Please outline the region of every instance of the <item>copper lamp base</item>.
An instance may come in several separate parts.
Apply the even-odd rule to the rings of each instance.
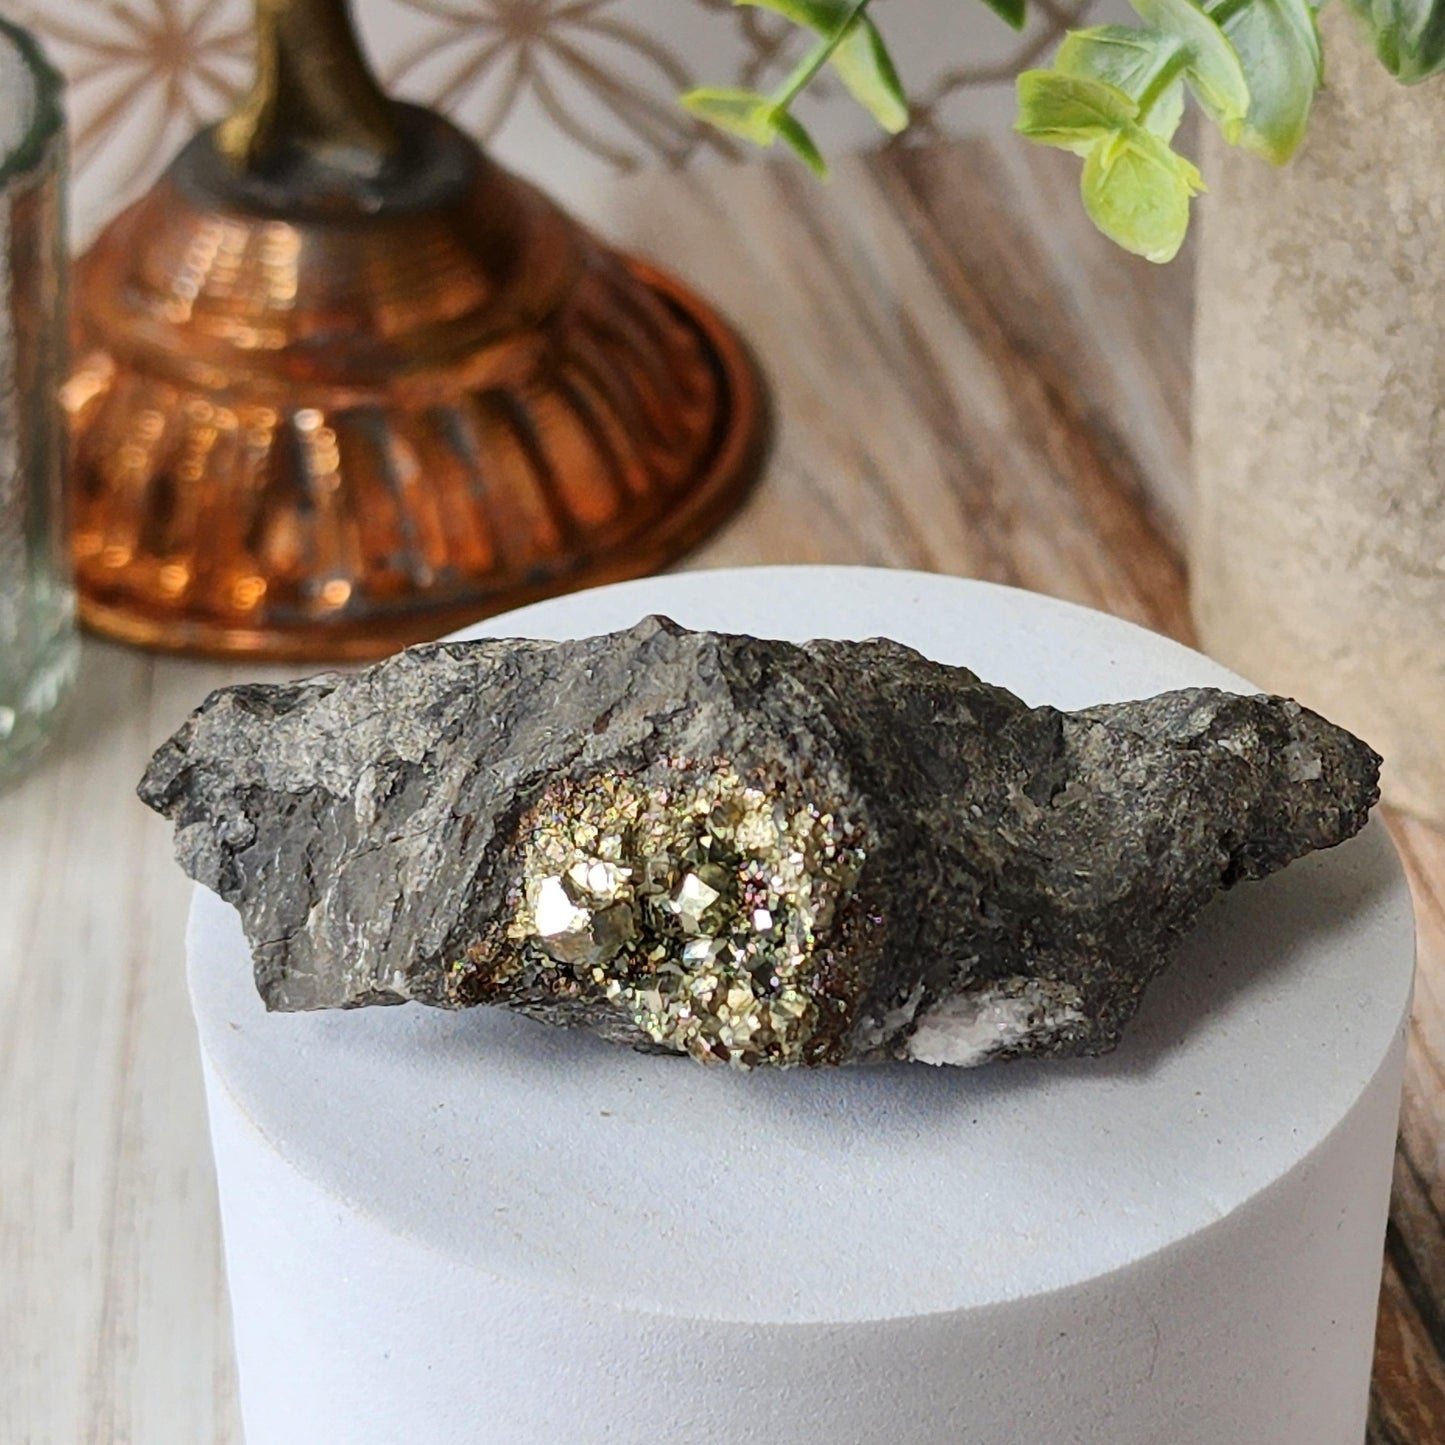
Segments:
[[[199,134],[154,189],[114,221],[78,265],[73,285],[77,364],[64,392],[74,440],[74,547],[83,619],[97,632],[167,650],[299,660],[370,658],[533,598],[655,570],[696,544],[740,502],[760,463],[767,421],[762,386],[743,345],[712,310],[671,276],[608,249],[531,187],[490,162],[459,131],[426,110],[395,106],[401,161],[338,199],[312,174],[285,183],[228,168],[215,131]]]

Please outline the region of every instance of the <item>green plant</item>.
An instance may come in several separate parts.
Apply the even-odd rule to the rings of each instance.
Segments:
[[[1048,69],[1025,70],[1018,78],[1018,132],[1035,141],[1070,151],[1083,159],[1081,193],[1087,212],[1101,231],[1129,250],[1161,263],[1175,256],[1187,232],[1191,197],[1204,187],[1198,169],[1171,146],[1190,97],[1229,142],[1280,165],[1290,158],[1305,134],[1324,66],[1313,0],[1130,0],[1141,21],[1134,26],[1106,25],[1068,33]],[[908,100],[867,0],[734,0],[774,11],[813,35],[813,43],[783,84],[771,95],[736,89],[702,88],[682,97],[691,113],[762,146],[782,140],[821,176],[827,162],[791,107],[822,69],[830,66],[851,94],[891,134],[907,129]],[[1419,81],[1445,68],[1445,0],[1346,0],[1370,28],[1381,61],[1404,82]],[[1027,0],[983,0],[1004,22],[1021,29]]]

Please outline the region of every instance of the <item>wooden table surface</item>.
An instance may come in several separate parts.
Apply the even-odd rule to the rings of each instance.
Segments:
[[[780,420],[770,471],[745,511],[687,565],[828,561],[920,568],[988,578],[1095,605],[1188,641],[1190,628],[1179,545],[1186,499],[1190,283],[1187,261],[1162,270],[1123,257],[1094,235],[1080,214],[1070,159],[999,138],[853,163],[825,188],[787,165],[634,182],[617,235],[657,254],[708,290],[740,323],[768,365]],[[77,703],[59,746],[24,783],[0,797],[0,1441],[7,1445],[203,1445],[240,1441],[225,1289],[198,1061],[183,983],[182,927],[189,886],[169,858],[169,832],[131,794],[150,751],[211,687],[257,670],[171,661],[88,642]],[[1371,1440],[1377,1445],[1441,1445],[1445,1428],[1445,836],[1400,818],[1394,833],[1411,872],[1420,913],[1421,964],[1383,1285]]]

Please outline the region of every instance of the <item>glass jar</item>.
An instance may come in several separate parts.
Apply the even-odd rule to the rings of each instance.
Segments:
[[[59,78],[29,34],[0,19],[0,781],[15,771],[51,732],[74,678],[77,646],[63,491],[66,443],[58,392],[65,365],[65,264],[64,187],[66,147]]]

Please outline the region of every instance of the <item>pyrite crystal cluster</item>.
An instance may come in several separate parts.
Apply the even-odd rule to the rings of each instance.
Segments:
[[[686,630],[655,617],[626,632],[574,642],[482,641],[417,647],[356,676],[220,690],[154,755],[140,796],[173,821],[182,866],[239,909],[266,1006],[283,1011],[415,1001],[445,1008],[500,1004],[553,1024],[586,1026],[619,1043],[737,1065],[820,1065],[905,1059],[967,1066],[1009,1056],[1098,1054],[1113,1047],[1175,943],[1215,893],[1354,835],[1378,797],[1378,757],[1359,740],[1287,699],[1196,689],[1073,713],[1026,705],[1009,692],[887,640],[793,644]]]

